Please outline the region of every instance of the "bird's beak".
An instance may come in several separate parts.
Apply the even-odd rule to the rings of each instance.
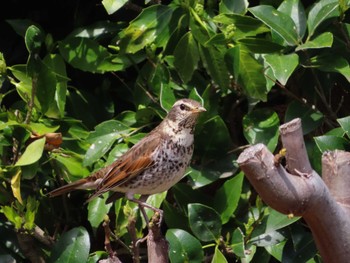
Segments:
[[[195,108],[191,111],[194,113],[196,113],[205,112],[206,110],[204,107],[200,106]]]

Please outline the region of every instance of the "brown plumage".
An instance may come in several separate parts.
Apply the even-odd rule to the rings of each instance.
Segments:
[[[182,178],[190,162],[193,151],[193,137],[195,124],[199,113],[206,110],[198,102],[190,99],[183,99],[176,102],[162,122],[145,137],[132,147],[127,152],[114,162],[106,167],[99,170],[87,177],[56,189],[49,193],[50,197],[61,195],[77,189],[95,189],[95,193],[87,201],[109,191],[113,191],[123,193],[130,200],[134,201],[143,206],[159,211],[142,201],[134,199],[134,194],[140,194],[146,196],[153,194],[162,192],[167,190]]]

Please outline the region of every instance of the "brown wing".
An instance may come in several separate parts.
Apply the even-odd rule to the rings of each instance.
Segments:
[[[150,134],[144,138],[136,144],[127,152],[119,159],[104,169],[105,173],[103,178],[101,182],[97,188],[95,193],[89,198],[87,202],[96,197],[104,193],[109,191],[118,186],[130,180],[135,177],[147,168],[153,165],[153,161],[150,157],[151,155],[156,149],[160,144],[161,137],[160,133],[155,132]]]

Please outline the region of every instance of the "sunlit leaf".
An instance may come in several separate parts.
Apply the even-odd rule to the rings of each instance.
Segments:
[[[201,243],[197,239],[187,232],[183,230],[177,229],[169,229],[166,234],[166,238],[169,243],[169,256],[171,263],[175,263],[192,262],[199,263],[203,262],[204,256],[204,252],[203,252]]]
[[[297,45],[299,40],[298,35],[295,24],[291,18],[287,15],[277,10],[271,6],[265,5],[262,5],[254,7],[248,9],[252,14],[263,22],[285,40],[288,45],[293,46]]]
[[[122,50],[127,53],[134,53],[138,51],[146,46],[156,40],[157,36],[164,30],[166,30],[169,22],[172,16],[174,10],[172,7],[164,5],[153,5],[149,7],[144,9],[139,16],[132,21],[131,21],[129,26],[121,33],[121,37],[119,45]]]
[[[289,78],[292,74],[298,65],[299,63],[299,58],[297,54],[293,53],[291,54],[286,55],[278,54],[268,54],[264,56],[265,59],[267,64],[271,67],[275,77],[282,85],[286,85],[287,82]]]
[[[18,169],[16,173],[11,179],[11,186],[12,192],[15,198],[22,204],[23,204],[23,201],[21,195],[21,191],[20,187],[21,181],[21,169]]]
[[[333,42],[333,34],[329,32],[324,32],[326,33],[323,33],[311,40],[306,41],[304,44],[299,45],[296,49],[297,50],[311,49],[328,48],[332,46]]]
[[[64,263],[73,263],[86,262],[88,258],[89,254],[90,246],[90,240],[89,235],[84,227],[78,227],[70,230],[62,235],[52,248],[52,252],[49,259],[49,262]]]
[[[45,137],[38,139],[31,143],[30,143],[26,149],[23,154],[16,163],[15,166],[22,166],[31,164],[37,162],[41,157],[43,153],[45,142]]]
[[[89,202],[88,205],[88,219],[92,227],[96,229],[104,219],[104,218],[110,209],[113,204],[113,203],[106,204],[106,198],[95,198]],[[102,196],[106,197],[109,193],[106,193]]]
[[[128,1],[129,0],[102,0],[102,4],[109,15],[113,14],[115,12],[125,5]]]
[[[319,1],[313,5],[309,11],[308,15],[308,19],[307,21],[309,34],[308,38],[312,37],[316,30],[320,25],[323,22],[332,17],[339,15],[339,2],[336,0],[321,0],[323,1]]]

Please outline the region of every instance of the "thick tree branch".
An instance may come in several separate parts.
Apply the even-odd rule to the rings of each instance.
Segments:
[[[301,128],[301,121],[296,119],[280,127],[283,145],[287,152],[286,159],[288,172],[281,164],[275,162],[274,157],[263,144],[258,144],[247,149],[238,157],[238,163],[255,189],[266,203],[273,208],[285,214],[292,214],[303,217],[309,226],[324,262],[348,262],[348,256],[350,252],[350,228],[349,205],[350,195],[347,190],[350,186],[349,171],[350,167],[349,160],[350,154],[342,152],[325,153],[323,157],[323,176],[325,181],[312,169],[307,156]]]

